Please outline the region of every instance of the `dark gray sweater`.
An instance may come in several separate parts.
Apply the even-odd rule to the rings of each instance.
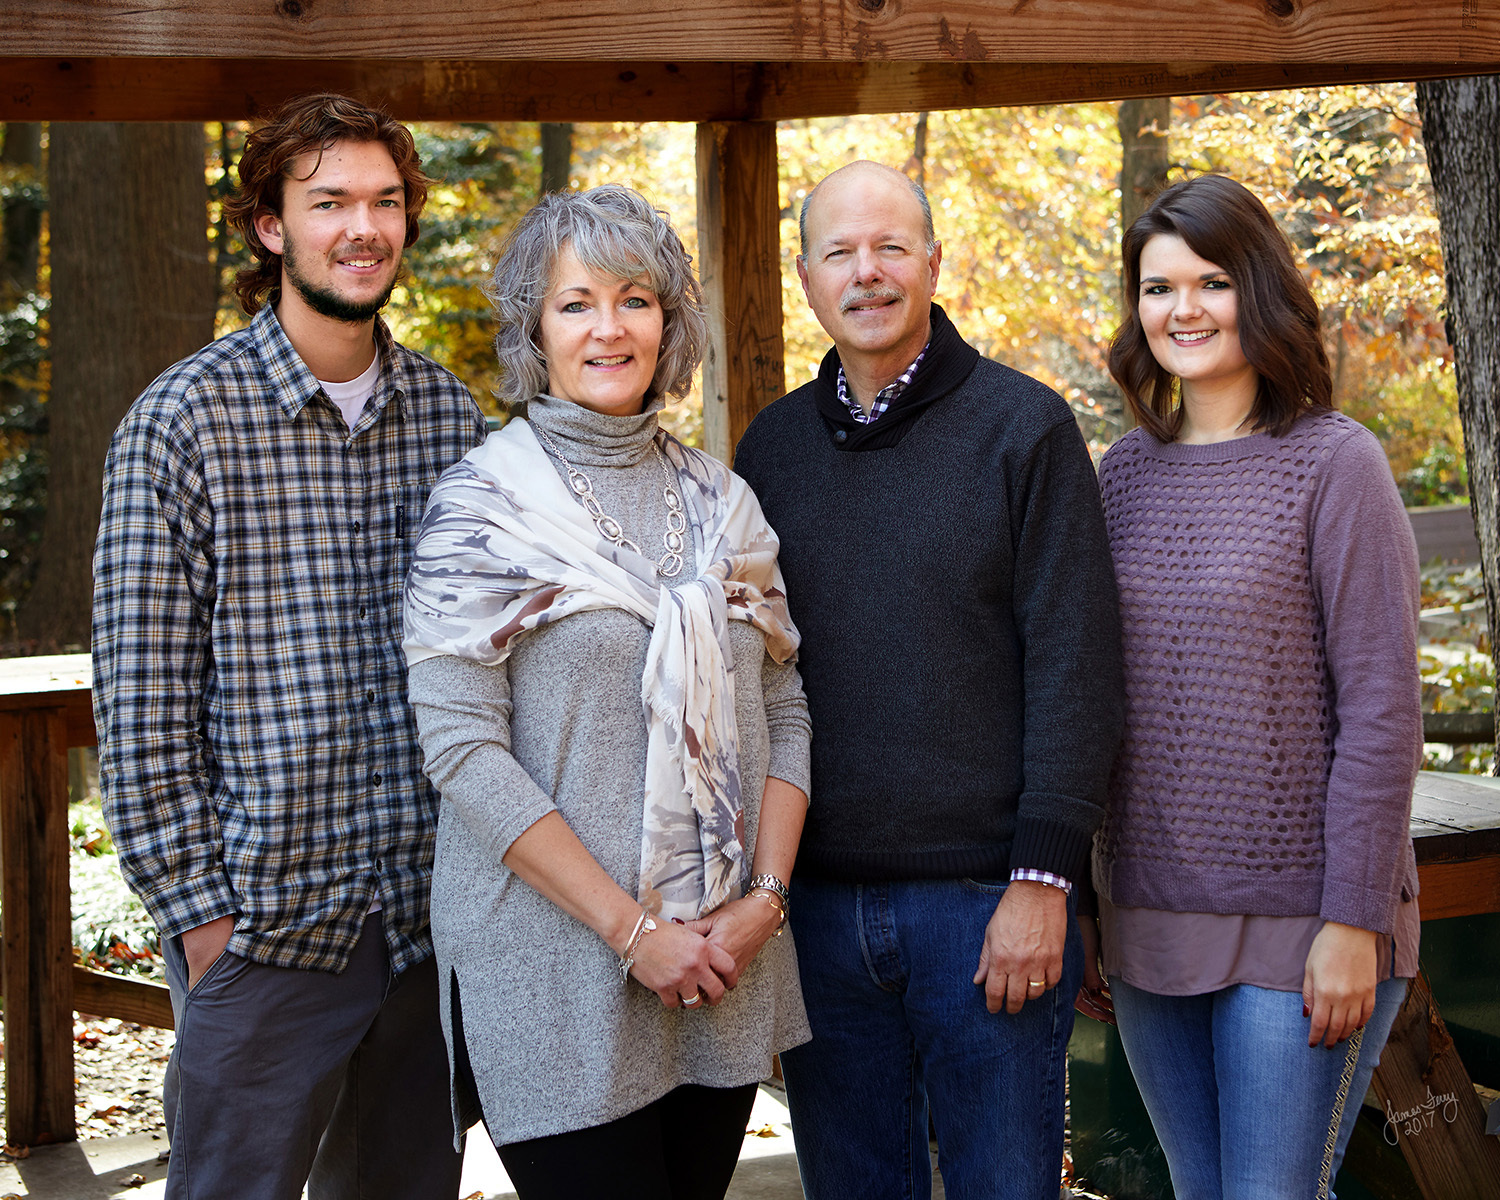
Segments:
[[[1032,867],[1080,880],[1121,731],[1123,704],[1118,605],[1095,474],[1071,411],[1060,397],[1039,382],[976,354],[934,304],[932,345],[909,388],[873,426],[856,425],[836,399],[837,351],[829,351],[818,379],[774,403],[757,417],[738,446],[735,468],[755,489],[778,536],[791,610],[803,638],[799,661],[813,721],[812,804],[798,859],[798,873],[857,881],[1006,876],[1014,867]]]

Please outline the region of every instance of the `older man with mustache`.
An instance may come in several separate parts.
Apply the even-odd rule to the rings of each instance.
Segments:
[[[791,903],[813,1040],[783,1056],[804,1187],[811,1199],[927,1197],[929,1113],[949,1196],[1039,1199],[1059,1194],[1066,1048],[1083,967],[1072,887],[1082,881],[1124,712],[1117,600],[1093,466],[1067,403],[1039,382],[979,355],[933,301],[942,259],[924,191],[898,171],[858,161],[830,174],[802,205],[799,279],[833,346],[816,379],[773,404],[753,422],[739,446],[735,468],[753,485],[778,535],[792,613],[803,636],[800,664],[813,720],[812,795]]]

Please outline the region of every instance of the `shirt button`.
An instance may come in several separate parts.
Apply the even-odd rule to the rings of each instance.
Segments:
[[[355,532],[359,531],[361,527],[361,522],[356,519],[351,522],[352,528]]]
[[[375,694],[373,690],[367,690],[365,697],[367,701],[373,703],[375,699]]]
[[[361,605],[358,609],[358,615],[360,618],[364,618],[366,614],[366,610],[365,606]]]
[[[848,432],[843,429],[838,429],[833,432],[833,437],[836,443],[842,444],[847,440]]]
[[[376,786],[380,785],[382,778],[381,772],[374,772],[371,777],[371,783]]]

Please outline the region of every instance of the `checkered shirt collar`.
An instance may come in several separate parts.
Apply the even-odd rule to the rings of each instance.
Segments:
[[[860,404],[849,392],[843,368],[840,364],[837,376],[837,397],[850,412],[854,420],[862,424],[871,424],[887,411],[893,402],[901,396],[910,384],[927,353],[930,341],[900,376],[878,393],[867,415]]]

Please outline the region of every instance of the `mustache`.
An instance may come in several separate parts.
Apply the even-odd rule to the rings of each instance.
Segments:
[[[336,249],[332,257],[336,259],[351,258],[374,258],[380,260],[387,260],[391,258],[391,254],[388,248],[375,245],[348,243]]]
[[[872,301],[900,301],[903,297],[903,293],[897,289],[885,286],[859,290],[854,293],[847,294],[840,300],[840,314],[846,313],[854,306]]]

